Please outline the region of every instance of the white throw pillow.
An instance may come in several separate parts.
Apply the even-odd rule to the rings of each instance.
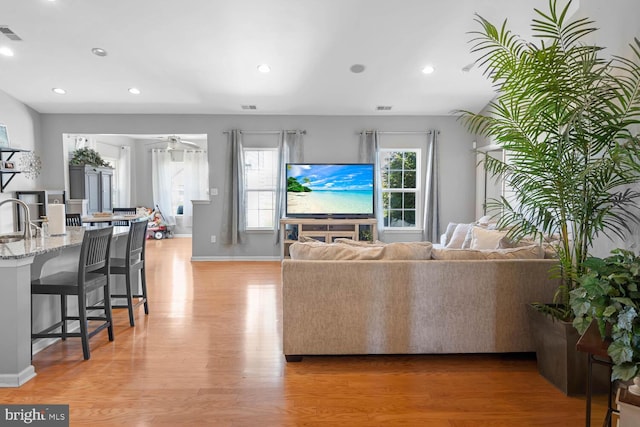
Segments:
[[[470,249],[497,249],[501,248],[501,242],[506,236],[507,232],[502,231],[490,230],[480,227],[473,227],[472,232],[472,237],[471,242]]]
[[[458,224],[459,223],[455,223],[451,222],[448,225],[444,234],[444,241],[441,242],[442,245],[445,246],[450,242],[454,232]]]
[[[468,233],[471,228],[471,224],[457,224],[457,225],[451,237],[447,242],[446,248],[461,249],[466,239]]]

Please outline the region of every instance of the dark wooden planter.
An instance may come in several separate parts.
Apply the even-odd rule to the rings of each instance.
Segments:
[[[580,336],[571,323],[555,319],[541,312],[529,304],[528,311],[530,323],[530,328],[536,348],[537,366],[540,374],[566,395],[572,396],[586,394],[588,353],[577,351],[576,345]],[[609,369],[605,366],[593,364],[593,393],[607,393],[609,389],[610,377]]]

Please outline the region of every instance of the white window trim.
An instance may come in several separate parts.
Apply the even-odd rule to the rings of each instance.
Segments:
[[[384,232],[413,232],[422,231],[422,220],[424,207],[422,201],[423,197],[423,191],[422,187],[423,181],[422,173],[423,159],[423,150],[420,148],[411,148],[381,147],[378,151],[378,160],[380,164],[380,176],[378,177],[380,184],[380,190],[382,193],[387,192],[407,192],[407,189],[400,188],[398,189],[384,189],[382,185],[382,172],[383,174],[381,159],[382,154],[386,152],[416,152],[416,186],[415,191],[408,189],[411,192],[415,192],[415,203],[416,207],[415,226],[411,227],[400,227],[384,226]],[[383,210],[382,215],[384,219],[384,209],[382,206],[379,208]]]
[[[274,194],[274,203],[276,202],[275,198],[277,197],[277,188],[278,182],[273,188],[269,187],[262,187],[260,188],[256,187],[249,190],[246,186],[246,181],[245,184],[245,210],[244,214],[247,218],[248,201],[247,203],[248,195],[249,191],[272,191]],[[247,224],[246,227],[246,231],[250,233],[263,233],[272,232],[276,229],[275,206],[274,204],[274,219],[273,217],[274,225],[271,227],[252,227]],[[243,152],[252,151],[269,151],[274,152],[277,156],[278,151],[278,147],[251,147],[245,146],[243,148]],[[277,178],[277,170],[276,172],[276,180]]]

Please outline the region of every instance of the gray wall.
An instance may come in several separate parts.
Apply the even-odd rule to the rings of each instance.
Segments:
[[[4,92],[0,90],[0,122],[7,127],[11,147],[32,150],[41,155],[37,142],[40,141],[40,115],[35,111]],[[47,186],[39,187],[40,183],[44,182],[40,178],[32,179],[27,178],[23,175],[17,174],[0,197],[0,201],[14,196],[13,192],[17,190],[31,190],[39,188],[55,189]],[[0,232],[10,232],[14,230],[13,219],[13,210],[11,204],[5,204],[0,209]],[[12,161],[19,159],[21,155],[15,154]],[[3,153],[3,160],[7,158],[8,153]],[[8,175],[2,178],[7,181]]]
[[[164,133],[207,133],[211,188],[218,188],[220,195],[212,197],[211,203],[197,206],[193,228],[193,257],[215,257],[276,257],[280,254],[271,233],[250,233],[244,244],[237,247],[231,247],[222,243],[222,222],[225,206],[223,194],[229,172],[227,161],[227,140],[224,131],[236,128],[246,130],[304,129],[308,132],[304,139],[305,162],[346,162],[357,161],[359,137],[357,133],[365,129],[377,129],[383,131],[420,131],[437,128],[440,132],[441,223],[445,226],[450,221],[472,221],[474,216],[474,156],[470,149],[473,138],[453,117],[443,116],[434,117],[414,116],[407,117],[349,116],[173,115],[81,115],[47,114],[42,116],[43,149],[47,158],[43,175],[50,185],[64,187],[62,137],[63,133],[125,133],[129,134]],[[135,205],[150,205],[150,162],[144,160],[145,147],[137,146],[134,166],[136,189],[131,193],[137,195]],[[416,240],[420,234],[407,232],[398,234],[387,233],[384,240]],[[211,244],[211,235],[217,236],[217,243]]]

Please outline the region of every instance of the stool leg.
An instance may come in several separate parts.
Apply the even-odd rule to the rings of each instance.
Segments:
[[[133,298],[131,282],[131,276],[132,272],[130,267],[125,276],[126,287],[127,301],[127,305],[129,317],[130,326],[135,326],[134,314],[133,307]]]
[[[148,303],[147,295],[146,278],[145,270],[144,263],[140,271],[141,284],[141,288],[144,301],[144,310],[146,315],[148,315],[149,314]]]
[[[67,310],[66,312],[67,306],[66,295],[60,295],[61,303],[60,305],[61,309],[61,321],[62,319],[61,332],[62,335],[61,338],[64,342],[65,341],[67,337],[67,319],[66,321],[67,314]]]
[[[82,294],[78,296],[78,314],[80,325],[80,329],[82,344],[84,359],[89,361],[90,355],[88,332],[88,326],[85,296],[86,295]]]
[[[109,341],[114,341],[113,322],[112,318],[111,295],[109,280],[108,278],[107,282],[103,288],[104,302],[104,307],[105,317],[108,324],[107,328]]]

